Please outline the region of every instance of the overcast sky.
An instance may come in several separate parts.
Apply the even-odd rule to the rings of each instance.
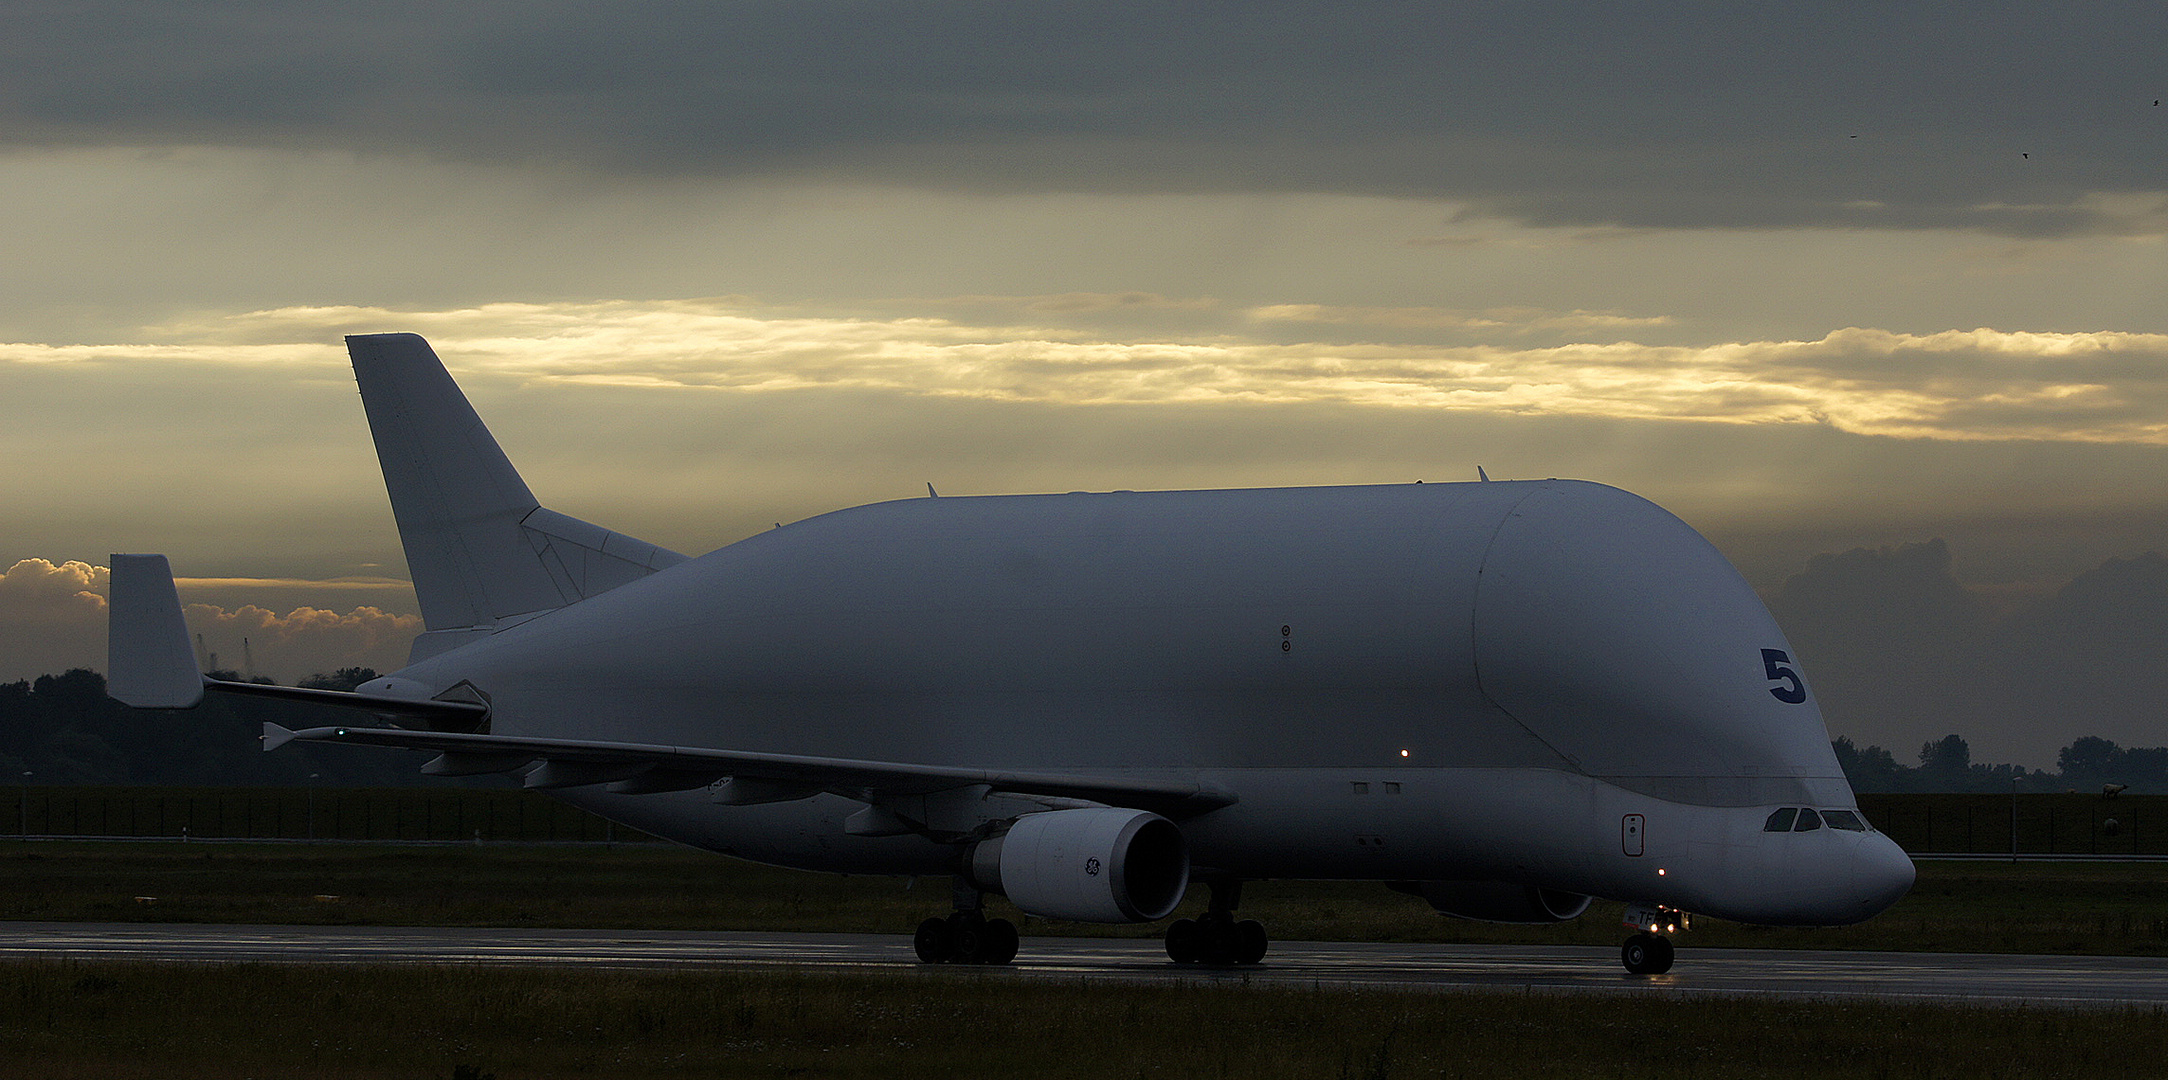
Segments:
[[[1833,731],[1910,756],[1924,739],[1966,734],[1978,759],[2045,766],[2077,735],[2168,745],[2168,721],[2142,692],[2168,664],[2146,552],[2168,549],[2168,98],[2168,9],[2156,4],[1520,4],[1460,9],[1429,3],[287,3],[17,4],[0,43],[0,452],[1,679],[102,662],[102,565],[112,550],[168,551],[208,647],[285,680],[351,663],[396,666],[416,612],[339,336],[402,329],[431,337],[547,505],[687,552],[704,552],[776,522],[883,497],[1047,490],[1385,482],[1558,475],[1605,481],[1651,496],[1709,534],[1774,602],[1822,695]],[[2072,652],[2104,626],[2115,646]]]

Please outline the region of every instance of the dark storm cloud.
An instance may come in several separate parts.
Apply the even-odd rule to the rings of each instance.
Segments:
[[[1771,608],[1806,667],[1834,735],[1872,732],[1895,740],[1900,755],[1913,743],[1956,731],[1978,740],[1985,734],[1981,711],[1994,698],[1982,675],[1994,669],[1983,654],[1989,623],[1985,607],[1956,581],[1948,545],[1938,539],[1924,543],[1817,555],[1771,599]]]
[[[1453,198],[1532,222],[1677,226],[1967,226],[2029,236],[2150,228],[2085,194],[2160,189],[2168,110],[2155,109],[2168,12],[2157,5],[1699,3],[1671,5],[853,3],[795,0],[788,3],[684,3],[36,5],[16,13],[0,51],[6,135],[15,143],[196,143],[401,150],[474,160],[555,161],[639,174],[720,175],[785,172],[999,190],[1306,190]]]
[[[1817,555],[1771,599],[1771,608],[1807,667],[1833,733],[1887,746],[1906,764],[1918,745],[1956,732],[1996,760],[2048,768],[2059,748],[2082,736],[2104,736],[2125,745],[2158,746],[2168,742],[2158,705],[2168,694],[2168,640],[2158,630],[2168,622],[2168,560],[2154,552],[2108,559],[2047,594],[2021,599],[2002,612],[1959,583],[1950,546],[1939,541]]]
[[[2160,629],[2168,624],[2168,561],[2155,551],[2132,557],[2111,559],[2076,578],[2056,595],[2017,613],[2006,630],[2003,653],[2020,661],[2007,681],[2009,699],[2020,711],[2019,721],[2049,730],[2107,734],[2126,745],[2168,745],[2168,724],[2161,720],[2161,702],[2168,699],[2168,637]]]

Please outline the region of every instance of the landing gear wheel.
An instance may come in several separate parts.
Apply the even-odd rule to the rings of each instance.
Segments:
[[[1165,948],[1170,959],[1177,963],[1195,963],[1203,960],[1206,952],[1206,936],[1203,929],[1196,921],[1186,918],[1177,920],[1168,926],[1165,938]]]
[[[1007,920],[986,918],[983,905],[985,892],[967,878],[960,876],[952,881],[954,912],[945,918],[928,918],[919,924],[914,935],[914,950],[920,961],[931,964],[948,963],[998,965],[1009,964],[1018,952],[1019,936],[1016,926]]]
[[[1661,936],[1643,933],[1634,935],[1628,939],[1622,947],[1621,958],[1623,965],[1629,973],[1639,975],[1653,975],[1666,973],[1672,967],[1674,956],[1674,947],[1668,939]]]
[[[914,949],[920,960],[926,963],[946,963],[1000,965],[1011,963],[1019,948],[1019,934],[1014,924],[1004,919],[987,919],[979,912],[959,912],[945,919],[930,918],[920,923],[914,936]]]
[[[1263,924],[1255,920],[1234,921],[1227,911],[1208,912],[1196,919],[1180,919],[1169,925],[1165,941],[1169,958],[1178,963],[1201,963],[1219,965],[1259,963],[1269,949],[1269,938]]]
[[[1269,948],[1269,938],[1263,924],[1255,920],[1236,921],[1234,914],[1240,898],[1240,881],[1222,879],[1210,882],[1212,896],[1209,909],[1195,919],[1179,919],[1170,924],[1166,932],[1165,946],[1170,959],[1177,963],[1234,964],[1244,965],[1260,963]]]
[[[980,963],[985,950],[985,919],[975,913],[968,914],[960,913],[949,918],[948,933],[953,944],[951,962],[972,964]]]
[[[920,961],[931,964],[945,963],[954,958],[955,946],[950,934],[948,921],[940,918],[928,918],[920,923],[914,936],[914,949]]]
[[[1021,938],[1015,925],[1007,920],[996,918],[985,922],[981,940],[982,953],[977,962],[988,965],[1006,965],[1015,959]]]

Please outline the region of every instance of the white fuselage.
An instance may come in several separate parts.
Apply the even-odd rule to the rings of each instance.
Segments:
[[[433,689],[467,680],[490,698],[496,735],[589,738],[956,766],[1189,779],[1235,794],[1236,803],[1180,821],[1198,870],[1236,877],[1513,881],[1766,923],[1852,923],[1886,907],[1911,883],[1911,863],[1878,832],[1764,833],[1776,807],[1853,807],[1819,712],[1766,609],[1725,560],[1685,524],[1641,499],[1599,484],[1540,482],[915,499],[844,510],[774,530],[515,625],[398,674]],[[621,796],[580,788],[565,797],[628,824],[700,847],[795,867],[865,873],[947,873],[954,847],[919,837],[851,836],[841,822],[864,805],[842,793],[754,806],[714,805],[703,791]]]

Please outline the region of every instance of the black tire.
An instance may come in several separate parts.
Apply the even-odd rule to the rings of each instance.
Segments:
[[[1257,964],[1263,959],[1269,949],[1269,937],[1262,923],[1255,920],[1244,920],[1234,925],[1232,960],[1239,964]]]
[[[982,938],[982,956],[978,962],[989,965],[1004,965],[1010,963],[1016,956],[1021,941],[1016,926],[1007,920],[997,918],[985,922]]]
[[[914,949],[920,961],[931,964],[944,963],[954,958],[955,949],[947,921],[939,918],[928,918],[920,923],[914,936]]]
[[[1655,968],[1650,974],[1664,974],[1672,968],[1675,956],[1674,943],[1668,938],[1656,935],[1653,940],[1654,952],[1652,959]]]
[[[1203,960],[1205,949],[1205,935],[1198,923],[1190,919],[1176,919],[1166,930],[1165,947],[1170,960],[1179,963],[1194,963]]]
[[[953,944],[952,962],[971,964],[983,963],[987,952],[987,925],[982,919],[953,919],[947,931]]]
[[[1231,916],[1223,912],[1208,912],[1198,920],[1203,945],[1201,962],[1216,966],[1230,965],[1236,963],[1237,943],[1235,923]]]
[[[1637,934],[1628,939],[1622,947],[1621,958],[1623,965],[1629,973],[1639,975],[1653,975],[1666,973],[1671,967],[1674,959],[1674,947],[1668,939],[1657,935]]]

